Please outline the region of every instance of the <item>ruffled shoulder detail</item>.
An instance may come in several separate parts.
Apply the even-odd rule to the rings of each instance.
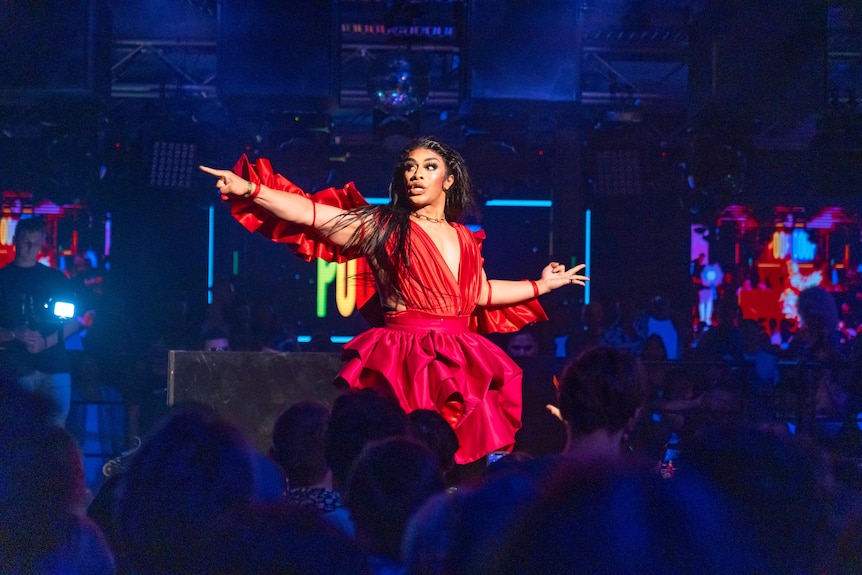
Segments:
[[[530,324],[549,319],[537,298],[522,303],[504,306],[477,307],[471,315],[470,320],[470,330],[481,334],[500,333],[509,333],[517,331]]]
[[[472,231],[473,238],[474,238],[479,248],[481,249],[483,243],[486,238],[485,230],[480,228],[476,230]]]
[[[286,244],[298,256],[309,262],[319,258],[332,262],[341,262],[356,258],[356,254],[348,254],[339,246],[333,245],[313,228],[284,221],[248,199],[237,196],[232,196],[227,199],[230,203],[231,214],[244,227],[248,230],[265,236],[276,242]],[[288,193],[303,195],[315,203],[338,207],[348,210],[369,204],[350,181],[344,188],[328,188],[309,195],[282,175],[274,172],[269,159],[261,158],[252,164],[244,153],[232,169],[234,173],[254,183],[259,183],[273,189]]]

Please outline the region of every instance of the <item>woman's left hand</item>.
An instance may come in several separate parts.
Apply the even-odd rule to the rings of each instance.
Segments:
[[[542,270],[541,279],[546,285],[549,291],[556,289],[565,285],[575,285],[585,286],[585,282],[590,278],[579,273],[585,268],[585,264],[580,264],[572,268],[567,270],[566,267],[558,262],[551,262]]]

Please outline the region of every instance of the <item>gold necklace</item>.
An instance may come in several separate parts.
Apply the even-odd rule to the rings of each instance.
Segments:
[[[432,218],[428,216],[415,212],[411,212],[411,215],[418,219],[422,219],[428,221],[432,223],[445,223],[446,221],[445,217],[441,219]]]

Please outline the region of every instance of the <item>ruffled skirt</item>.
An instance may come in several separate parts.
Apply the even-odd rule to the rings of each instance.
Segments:
[[[372,388],[383,394],[395,397],[407,412],[419,409],[432,409],[440,412],[453,428],[459,440],[456,462],[464,464],[477,460],[495,450],[511,450],[515,434],[521,425],[521,388],[522,370],[498,347],[484,337],[468,330],[468,317],[440,317],[418,312],[387,313],[384,327],[370,329],[358,335],[345,345],[342,353],[346,362],[338,375],[353,389]]]

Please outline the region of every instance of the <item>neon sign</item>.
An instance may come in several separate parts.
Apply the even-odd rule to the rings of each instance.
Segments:
[[[358,301],[362,304],[369,299],[375,288],[371,280],[370,269],[365,259],[361,258],[342,263],[325,262],[321,259],[316,259],[317,265],[316,317],[325,318],[329,314],[328,305],[330,288],[334,288],[336,309],[342,317],[348,317],[354,313]]]

